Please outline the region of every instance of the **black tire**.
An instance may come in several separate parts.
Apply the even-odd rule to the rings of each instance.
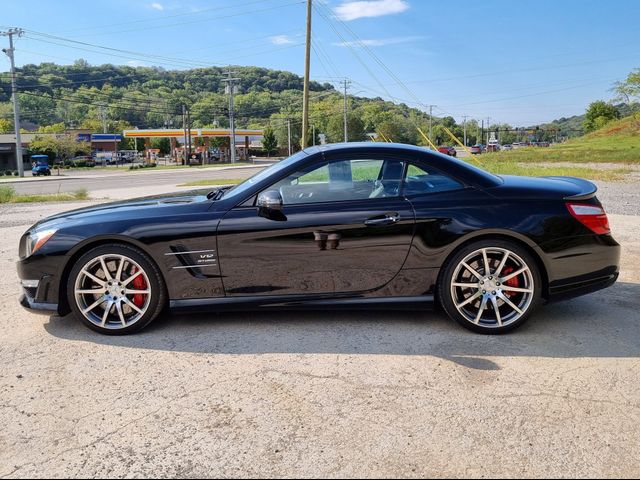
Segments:
[[[537,263],[530,253],[516,243],[503,240],[483,240],[469,244],[465,246],[453,254],[444,266],[438,281],[437,291],[438,301],[448,316],[464,327],[477,333],[486,334],[502,334],[513,330],[524,324],[541,302],[542,283],[539,269]],[[527,289],[532,289],[533,293],[523,293],[503,292],[502,288],[508,289],[508,284],[497,287],[492,283],[490,289],[497,288],[493,292],[483,290],[479,282],[477,291],[471,288],[456,290],[456,292],[467,292],[462,300],[467,300],[476,295],[481,295],[469,304],[469,307],[463,308],[464,314],[458,309],[464,302],[459,302],[457,308],[452,285],[454,274],[467,273],[473,283],[477,279],[461,263],[471,255],[486,248],[490,264],[489,269],[490,277],[492,268],[497,270],[499,266],[495,266],[496,260],[500,263],[498,254],[499,250],[512,252],[513,257],[510,256],[508,262],[513,264],[524,263],[531,273],[522,279],[531,285],[525,285]],[[485,297],[490,298],[486,303],[486,315],[480,314],[480,321],[476,323],[466,316],[466,309],[473,309],[475,304],[479,302],[478,313]],[[517,296],[522,295],[523,304],[515,306],[521,307],[526,304],[526,309],[522,308],[522,315],[517,312],[495,294],[506,295],[511,302],[511,295],[515,295],[514,299],[517,303]],[[497,318],[504,309],[511,310],[513,320],[500,326]],[[498,303],[498,315],[492,303],[494,300]],[[485,277],[484,269],[480,268],[476,271]],[[503,273],[508,268],[506,264],[502,269]],[[490,318],[485,320],[485,316],[491,316],[495,319]],[[488,282],[486,278],[477,281]],[[456,283],[462,281],[457,278]]]
[[[165,284],[162,275],[154,261],[145,253],[138,248],[125,244],[114,243],[99,246],[90,250],[79,258],[71,269],[66,285],[68,303],[74,316],[89,328],[102,334],[111,335],[124,335],[140,331],[160,315],[166,304],[167,297]],[[91,321],[83,314],[75,295],[75,288],[78,277],[84,267],[94,260],[106,255],[121,255],[134,262],[145,274],[150,292],[143,315],[130,325],[118,327],[111,324],[111,328],[106,328]],[[107,309],[100,304],[97,308],[101,309],[104,313]]]

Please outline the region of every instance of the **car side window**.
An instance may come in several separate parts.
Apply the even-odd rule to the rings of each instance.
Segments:
[[[458,181],[436,170],[424,165],[409,164],[404,184],[403,195],[417,195],[450,191],[464,188],[464,185]]]
[[[284,204],[289,205],[371,199],[376,198],[398,197],[404,170],[404,162],[397,160],[367,159],[354,159],[328,162],[294,173],[268,189],[280,191]]]

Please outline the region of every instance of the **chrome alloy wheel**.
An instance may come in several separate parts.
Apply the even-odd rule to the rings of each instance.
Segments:
[[[127,256],[116,254],[105,254],[94,258],[85,264],[77,275],[74,288],[74,296],[78,307],[83,316],[92,323],[99,327],[113,330],[122,329],[134,324],[142,318],[148,309],[151,301],[151,285],[148,276],[139,264]]]
[[[487,247],[472,252],[459,262],[454,271],[451,284],[451,297],[458,312],[468,321],[476,325],[487,328],[498,328],[513,324],[525,314],[533,302],[535,285],[531,269],[522,258],[508,249],[495,247]]]

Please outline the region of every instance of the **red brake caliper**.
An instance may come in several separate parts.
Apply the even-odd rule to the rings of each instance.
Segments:
[[[505,282],[507,286],[515,288],[519,288],[520,284],[518,277],[512,278]],[[507,276],[513,272],[514,268],[510,266],[504,268],[501,274],[503,276]],[[518,293],[507,291],[503,293],[508,297],[512,297]]]
[[[140,275],[133,279],[132,284],[135,290],[147,290],[147,284],[145,279],[143,275]],[[135,294],[133,298],[133,302],[136,306],[140,308],[144,305],[145,301],[144,294]],[[134,266],[132,270],[132,275],[137,273],[137,267]]]

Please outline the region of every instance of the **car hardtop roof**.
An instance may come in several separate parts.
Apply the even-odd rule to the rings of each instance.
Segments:
[[[412,145],[396,143],[368,142],[353,142],[351,143],[341,143],[322,145],[308,148],[303,151],[309,155],[312,155],[321,152],[325,153],[330,152],[361,150],[399,150],[419,152],[424,153],[429,151],[428,149]]]

